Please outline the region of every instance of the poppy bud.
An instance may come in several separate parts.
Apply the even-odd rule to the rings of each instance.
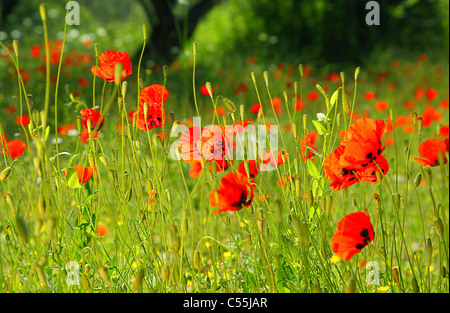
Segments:
[[[38,200],[38,210],[41,215],[44,215],[46,210],[46,206],[45,199],[42,193],[43,192],[40,192]]]
[[[394,193],[394,202],[398,211],[399,207],[400,209],[400,205],[401,197],[399,193]]]
[[[247,236],[247,242],[249,246],[252,246],[252,241],[251,236],[249,233]]]
[[[186,235],[188,232],[189,227],[188,220],[186,217],[183,221],[182,226],[182,230],[184,235]],[[228,218],[230,217],[228,216],[227,216]]]
[[[414,183],[415,187],[418,187],[419,186],[423,176],[421,172],[419,172],[415,178]]]
[[[196,56],[197,52],[197,42],[193,42],[193,56]]]
[[[414,278],[412,278],[411,282],[412,288],[414,293],[418,293],[420,292],[418,284],[416,279]]]
[[[201,265],[201,259],[200,252],[197,250],[195,250],[194,255],[193,262],[195,269],[199,270]]]
[[[403,292],[404,292],[402,288],[401,287],[399,277],[398,268],[396,267],[392,267],[392,270],[394,278],[398,286],[402,291]]]
[[[48,242],[50,239],[54,229],[55,221],[55,217],[50,217],[47,221],[47,234],[46,241]]]
[[[293,216],[292,219],[292,223],[294,227],[294,229],[299,239],[300,243],[303,247],[307,247],[309,242],[309,236],[306,223],[302,222],[301,223],[297,216]]]
[[[16,224],[17,230],[19,234],[19,238],[20,238],[22,242],[27,243],[29,235],[28,232],[25,222],[21,216],[17,215],[16,216],[15,220]]]
[[[354,277],[351,277],[348,281],[346,287],[346,292],[349,293],[355,293],[356,291],[356,283]]]
[[[6,168],[1,172],[0,177],[0,181],[3,181],[10,175],[11,171],[11,167],[8,167]]]
[[[141,267],[138,272],[135,278],[135,280],[133,284],[133,291],[136,292],[138,291],[142,283],[145,273],[143,269]]]
[[[117,62],[114,68],[114,78],[115,84],[117,87],[120,83],[122,78],[123,67],[123,63],[121,62]]]
[[[328,195],[326,199],[326,214],[328,215],[330,213],[333,202],[333,197],[330,195]]]
[[[432,245],[431,238],[428,237],[426,240],[425,253],[425,261],[428,267],[431,265],[432,249]]]
[[[306,133],[307,118],[308,117],[307,114],[304,114],[303,117],[303,128]]]
[[[422,131],[423,125],[423,121],[421,117],[420,116],[417,120],[417,129],[418,135],[420,138]]]
[[[210,82],[206,82],[205,85],[206,88],[210,97],[214,96],[213,95],[212,87]]]
[[[43,272],[42,267],[40,265],[36,265],[35,268],[36,272],[41,283],[44,289],[45,288],[47,287],[47,286],[44,273]]]
[[[132,190],[133,190],[131,186],[127,192],[126,191],[125,197],[125,199],[128,203],[131,199],[132,195]]]
[[[268,73],[269,72],[265,71],[264,70],[263,75],[266,87],[270,86],[269,85]]]
[[[329,113],[330,109],[330,97],[327,95],[325,95],[325,102],[327,110],[327,113]],[[328,125],[328,119],[325,119],[325,121]]]
[[[46,10],[46,5],[44,4],[40,4],[39,10],[41,18],[44,23],[47,21]]]
[[[163,65],[162,70],[163,68],[163,74],[164,80],[166,80],[168,75],[168,67],[167,65]]]
[[[263,218],[261,217],[257,219],[257,224],[259,232],[262,233],[263,231]]]
[[[88,158],[89,164],[90,166],[95,167],[95,157],[93,152],[91,151],[90,150]]]
[[[104,266],[100,266],[98,271],[101,277],[107,286],[110,287],[112,286],[111,281],[109,279],[108,273],[106,267]]]
[[[357,79],[360,71],[360,67],[357,67],[355,71],[354,78],[356,82]]]
[[[91,264],[85,264],[84,269],[84,274],[87,275],[89,274],[91,266],[89,265]]]
[[[303,64],[299,64],[298,68],[299,66],[300,77],[303,78],[303,73],[304,75],[303,68]]]
[[[343,91],[343,109],[345,113],[350,113],[350,106],[348,97]]]
[[[100,154],[99,156],[99,160],[106,166],[104,167],[108,167],[108,164],[106,156],[104,154]]]
[[[82,279],[82,284],[84,289],[89,292],[91,290],[89,281],[86,276],[83,275],[81,281]]]
[[[6,201],[11,208],[12,209],[14,210],[14,204],[12,196],[10,192],[6,192],[4,195]]]
[[[254,84],[256,84],[256,82],[255,73],[253,72],[251,72],[251,78]]]
[[[295,193],[298,198],[300,195],[300,193],[301,189],[300,191],[301,186],[300,183],[300,179],[296,179],[294,182],[295,186]],[[295,164],[297,164],[296,162]]]
[[[224,105],[229,111],[234,113],[236,110],[236,108],[234,104],[230,99],[226,98],[222,98],[222,101]]]
[[[308,207],[312,207],[314,203],[314,199],[313,196],[312,191],[310,188],[307,192],[306,198],[307,200]]]
[[[147,40],[147,24],[145,23],[143,23],[143,39],[145,43]]]
[[[166,264],[164,264],[161,269],[162,273],[161,272],[163,281],[167,282],[169,280],[170,274],[170,267]]]
[[[434,224],[437,231],[440,237],[441,235],[441,238],[444,234],[444,227],[442,219],[439,217],[438,217],[434,219]]]

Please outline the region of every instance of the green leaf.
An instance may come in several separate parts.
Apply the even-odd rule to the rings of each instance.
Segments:
[[[312,121],[313,123],[319,134],[319,135],[323,135],[327,134],[327,130],[326,129],[319,121],[313,120]]]
[[[312,159],[307,159],[307,166],[309,174],[313,177],[317,179],[319,179],[321,177],[319,172],[314,164],[311,160]]]

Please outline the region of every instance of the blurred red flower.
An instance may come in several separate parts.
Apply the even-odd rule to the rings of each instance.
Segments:
[[[97,109],[87,108],[89,109],[84,109],[80,111],[80,112],[82,119],[82,125],[87,128],[88,128],[88,121],[92,122],[91,123],[91,131],[93,131],[98,123],[100,123],[100,125],[97,130],[98,131],[100,130],[104,123],[104,116],[100,114],[98,110]]]
[[[433,167],[439,165],[439,156],[442,155],[444,164],[448,163],[444,153],[449,151],[449,139],[441,140],[432,138],[434,139],[429,139],[421,143],[418,150],[419,154],[421,158],[414,158],[414,160],[420,164]]]

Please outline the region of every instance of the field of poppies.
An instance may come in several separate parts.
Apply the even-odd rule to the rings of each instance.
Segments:
[[[448,64],[440,64],[423,52],[405,60],[381,60],[371,68],[354,67],[330,72],[307,64],[277,64],[265,69],[251,55],[244,66],[205,73],[197,64],[202,57],[195,41],[189,61],[147,68],[131,60],[129,53],[86,42],[87,52],[65,51],[66,40],[50,40],[44,26],[44,41],[24,51],[19,41],[1,42],[1,63],[8,69],[1,95],[0,144],[1,153],[0,178],[0,292],[44,292],[249,293],[449,293],[449,117]],[[39,10],[45,26],[47,17],[44,4]],[[22,68],[22,58],[34,67]],[[144,24],[143,40],[148,33]]]

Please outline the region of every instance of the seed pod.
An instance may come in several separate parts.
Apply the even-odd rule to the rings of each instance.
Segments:
[[[6,168],[1,172],[0,177],[0,181],[3,181],[10,175],[11,171],[11,167],[8,167]]]
[[[306,195],[307,203],[308,207],[312,207],[314,203],[313,194],[312,195],[312,191],[311,189],[307,191],[307,197]]]
[[[249,246],[252,246],[252,239],[250,234],[248,234],[246,238],[247,238],[247,242]]]
[[[161,271],[163,281],[166,282],[169,280],[170,274],[170,267],[166,264],[165,263],[162,267]]]
[[[333,204],[333,197],[330,195],[328,195],[326,199],[326,213],[328,216],[330,212]]]

